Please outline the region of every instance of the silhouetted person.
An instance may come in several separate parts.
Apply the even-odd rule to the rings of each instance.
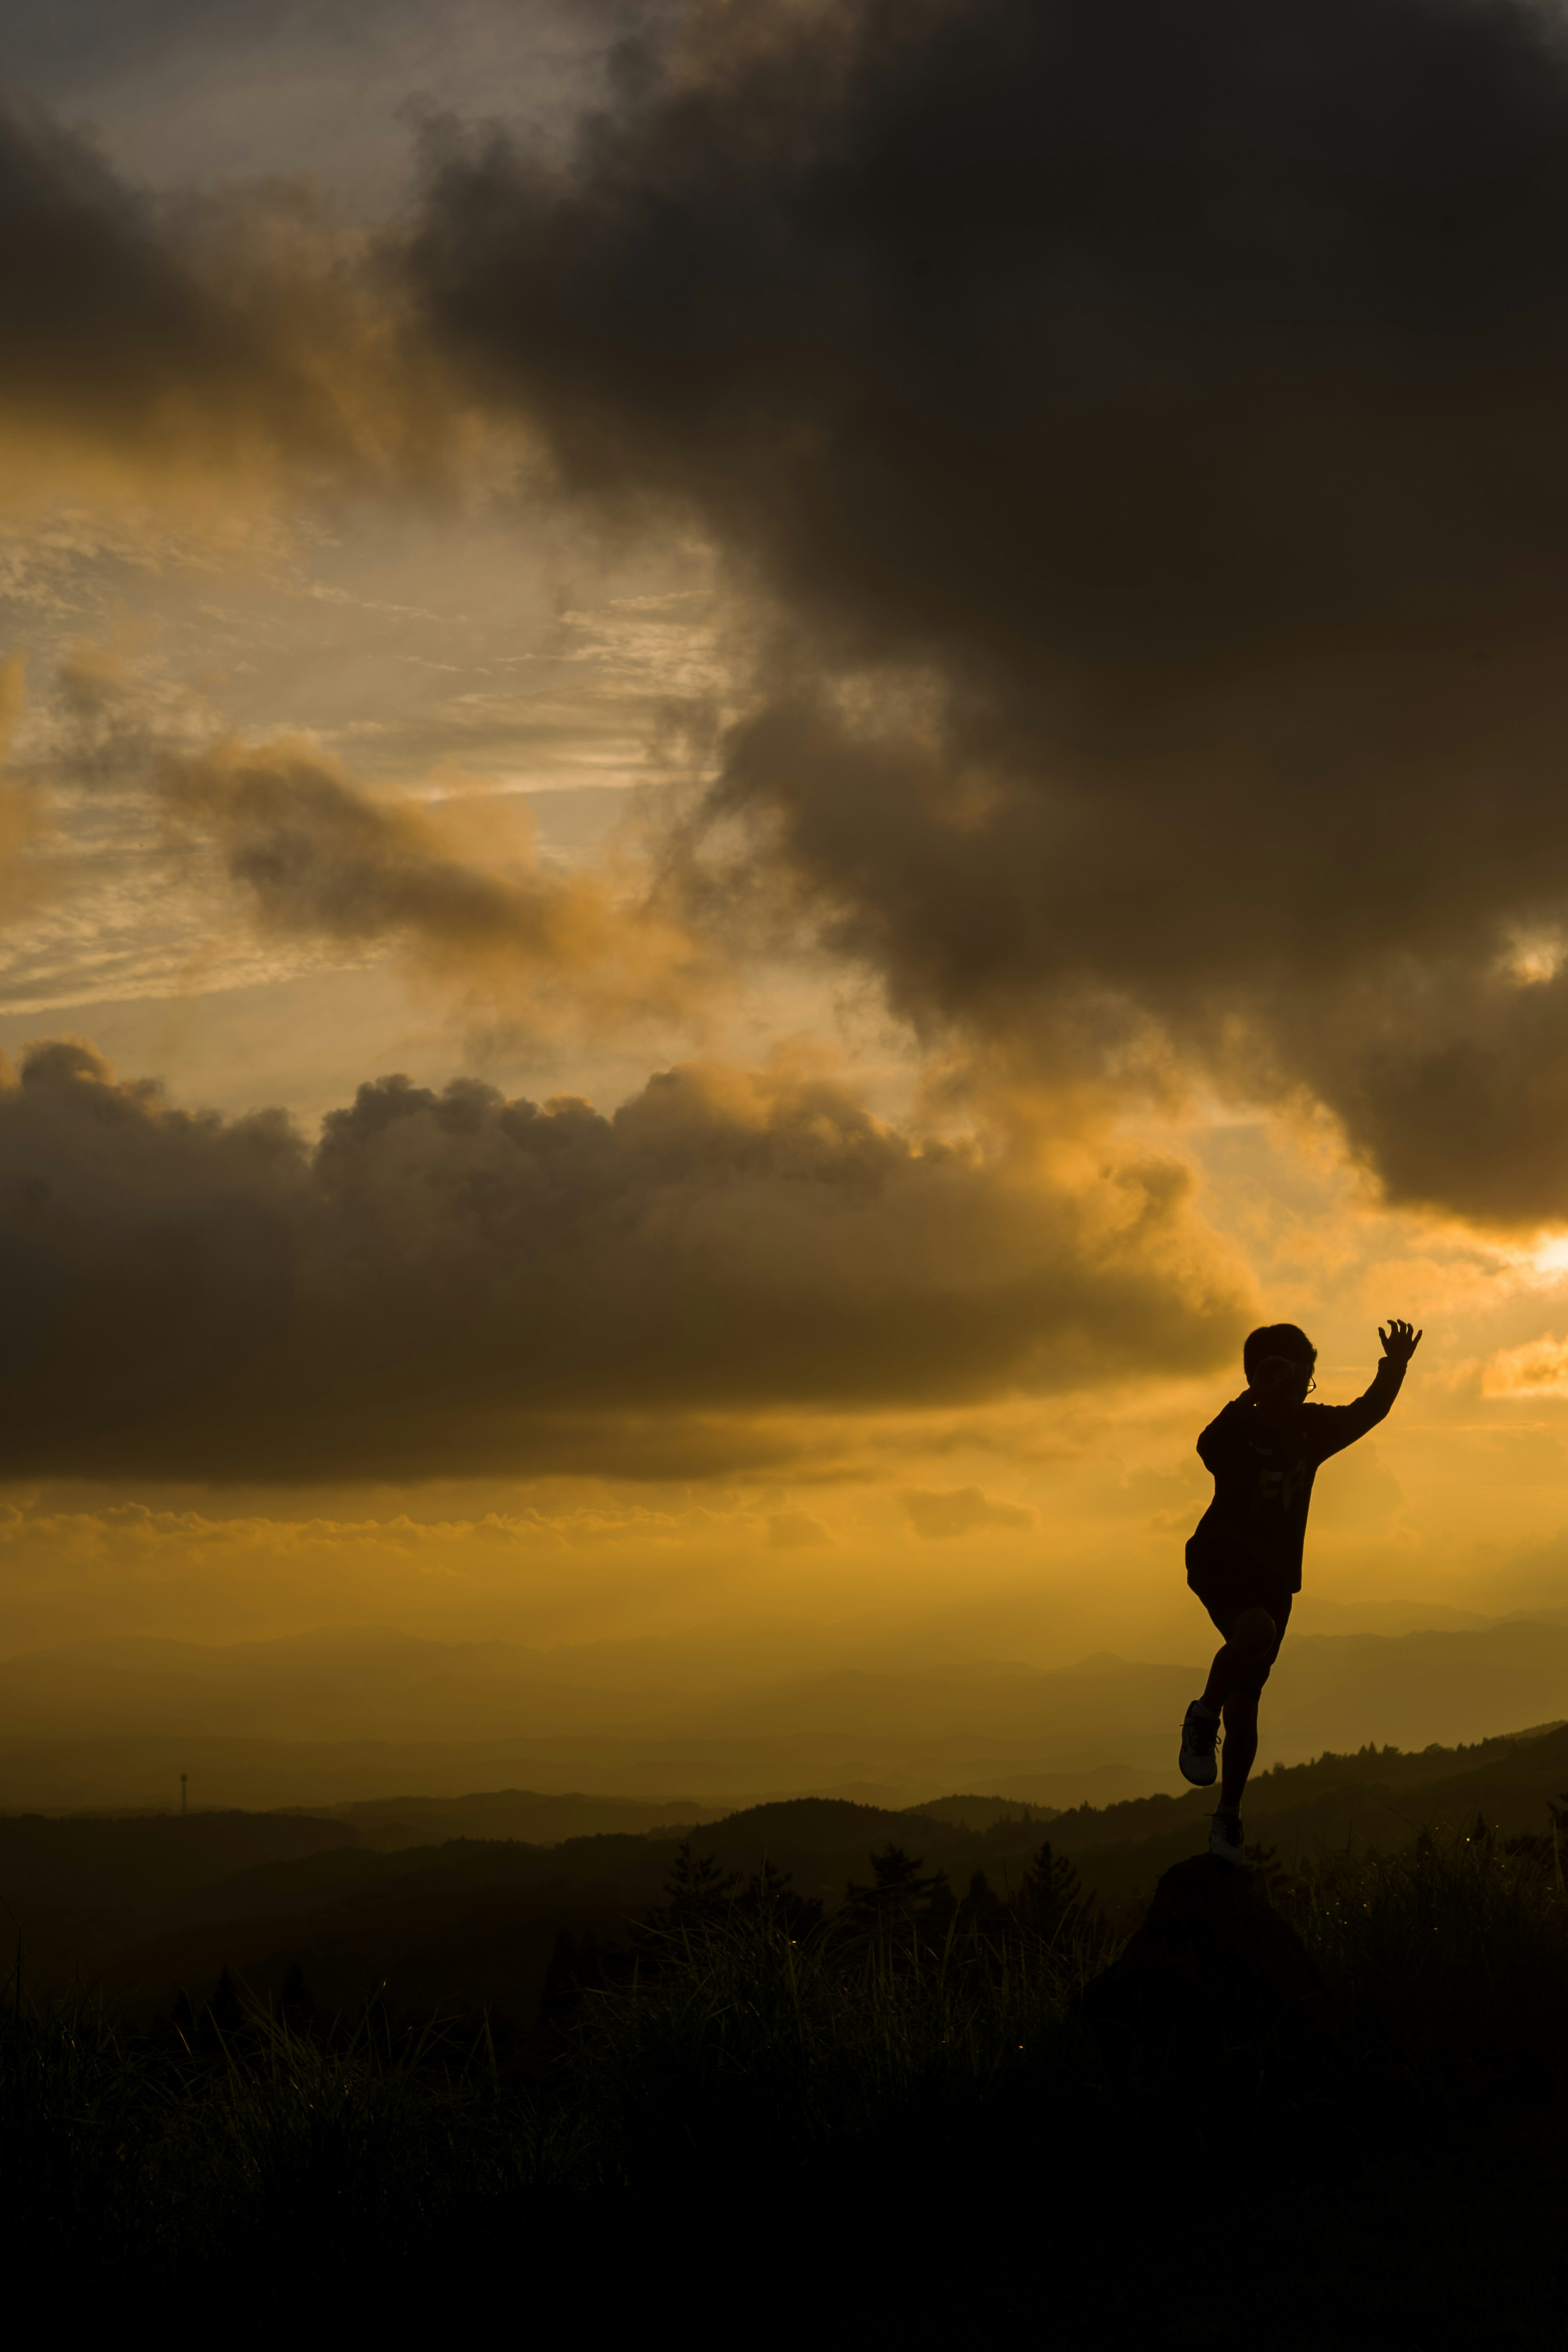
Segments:
[[[1420,1335],[1406,1321],[1394,1319],[1379,1332],[1385,1352],[1369,1390],[1351,1405],[1308,1404],[1317,1351],[1297,1326],[1283,1323],[1255,1329],[1243,1345],[1248,1390],[1226,1406],[1197,1439],[1197,1452],[1215,1479],[1215,1497],[1186,1547],[1187,1579],[1224,1638],[1203,1694],[1186,1712],[1179,1761],[1182,1773],[1193,1784],[1209,1786],[1216,1779],[1216,1742],[1222,1715],[1225,1727],[1221,1794],[1211,1825],[1210,1852],[1234,1863],[1242,1859],[1241,1799],[1258,1748],[1258,1703],[1283,1637],[1294,1596],[1301,1588],[1303,1542],[1313,1480],[1318,1465],[1365,1434],[1389,1412]]]

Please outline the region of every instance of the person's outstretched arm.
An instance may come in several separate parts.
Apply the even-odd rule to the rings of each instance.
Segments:
[[[1406,1368],[1423,1334],[1403,1319],[1391,1318],[1386,1330],[1378,1328],[1384,1352],[1372,1382],[1364,1395],[1348,1405],[1319,1407],[1312,1411],[1313,1450],[1319,1459],[1325,1459],[1364,1436],[1386,1416],[1400,1391]]]

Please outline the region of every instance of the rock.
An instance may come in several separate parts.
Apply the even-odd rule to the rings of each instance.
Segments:
[[[1250,1871],[1204,1853],[1172,1867],[1158,1881],[1146,1919],[1113,1964],[1085,1988],[1079,2005],[1081,2019],[1109,2055],[1121,2047],[1137,2054],[1199,2055],[1249,2044],[1322,2044],[1333,2032],[1332,2020],[1322,1980],[1301,1938],[1255,1890]]]

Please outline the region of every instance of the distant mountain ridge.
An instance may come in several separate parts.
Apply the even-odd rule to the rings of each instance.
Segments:
[[[1041,1669],[1008,1661],[881,1669],[864,1664],[699,1689],[682,1683],[678,1652],[658,1649],[668,1679],[657,1687],[626,1684],[627,1648],[615,1645],[609,1683],[591,1684],[583,1652],[551,1654],[501,1643],[441,1644],[377,1627],[228,1647],[99,1638],[0,1662],[0,1809],[177,1803],[179,1771],[189,1771],[199,1804],[331,1806],[409,1794],[445,1797],[500,1787],[721,1809],[751,1801],[819,1792],[901,1810],[941,1790],[976,1790],[1016,1802],[1062,1807],[1180,1790],[1175,1762],[1179,1720],[1205,1666],[1132,1662],[1103,1653],[1071,1668]],[[1270,1682],[1263,1721],[1262,1765],[1377,1742],[1407,1750],[1481,1738],[1502,1726],[1568,1718],[1568,1624],[1503,1620],[1478,1630],[1291,1635]]]

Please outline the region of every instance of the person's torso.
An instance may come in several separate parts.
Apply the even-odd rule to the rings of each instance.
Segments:
[[[1293,1543],[1298,1551],[1307,1518],[1316,1466],[1308,1445],[1305,1430],[1299,1425],[1272,1430],[1259,1418],[1259,1428],[1249,1433],[1248,1444],[1254,1464],[1246,1508],[1250,1533],[1271,1550]]]
[[[1303,1540],[1318,1459],[1309,1416],[1312,1408],[1306,1407],[1288,1423],[1274,1423],[1250,1408],[1236,1415],[1214,1462],[1215,1498],[1195,1535],[1195,1543],[1219,1535],[1240,1542],[1254,1559],[1293,1579],[1299,1576]]]

